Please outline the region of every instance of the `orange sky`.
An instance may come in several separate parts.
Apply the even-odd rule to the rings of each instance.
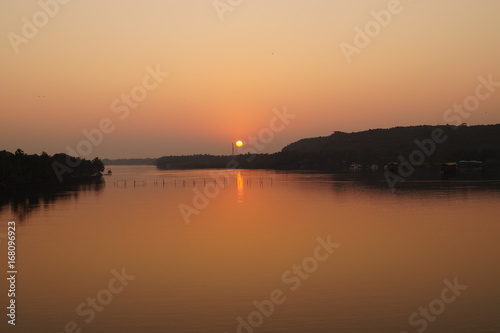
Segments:
[[[13,150],[20,148],[31,154],[46,151],[50,154],[67,151],[68,146],[74,149],[86,138],[81,131],[97,129],[102,119],[109,119],[113,128],[92,144],[87,157],[157,157],[162,155],[203,153],[229,154],[231,141],[256,136],[270,126],[274,108],[285,109],[296,117],[263,146],[262,152],[274,152],[300,138],[330,135],[335,130],[350,131],[424,124],[446,124],[443,115],[448,108],[474,94],[480,76],[500,82],[500,19],[500,2],[496,0],[402,0],[384,28],[375,21],[372,12],[386,11],[396,0],[249,0],[222,12],[221,7],[229,0],[58,0],[27,1],[23,0],[2,0],[0,4],[0,29],[3,36],[0,45],[0,149]],[[112,103],[124,94],[140,91],[145,75],[157,66],[167,74],[124,118],[124,112],[113,112]],[[470,125],[500,123],[500,87],[463,121]],[[355,47],[355,29],[377,24],[380,30],[374,32],[369,44],[351,55],[349,64],[341,48],[346,43]],[[26,24],[39,24],[35,33]],[[157,82],[149,77],[149,87]],[[54,17],[44,14],[43,7]]]

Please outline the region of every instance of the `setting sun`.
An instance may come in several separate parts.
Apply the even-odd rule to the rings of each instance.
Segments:
[[[244,143],[240,140],[237,140],[239,141],[235,141],[237,142],[235,143],[237,147],[241,147],[243,144]]]

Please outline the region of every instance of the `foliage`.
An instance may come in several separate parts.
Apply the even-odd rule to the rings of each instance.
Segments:
[[[75,158],[63,153],[57,154],[51,156],[44,152],[40,155],[34,154],[29,155],[18,149],[14,154],[4,150],[0,152],[0,184],[29,184],[33,183],[58,182],[57,174],[54,169],[54,161],[62,165],[67,166],[72,172],[65,172],[62,177],[64,181],[69,181],[76,180],[97,175],[104,170],[104,166],[99,158],[88,160],[79,158]],[[73,167],[68,166],[68,160],[73,163]]]

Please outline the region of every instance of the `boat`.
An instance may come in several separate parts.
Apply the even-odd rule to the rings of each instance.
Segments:
[[[108,175],[108,176],[112,175],[112,173],[111,169],[108,169],[107,173],[104,175]]]

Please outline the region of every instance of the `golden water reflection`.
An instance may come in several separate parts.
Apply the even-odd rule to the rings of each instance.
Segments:
[[[241,173],[241,171],[238,171],[236,178],[237,191],[238,201],[237,199],[238,204],[243,204],[244,194],[244,188],[245,184],[244,183],[244,179]]]

